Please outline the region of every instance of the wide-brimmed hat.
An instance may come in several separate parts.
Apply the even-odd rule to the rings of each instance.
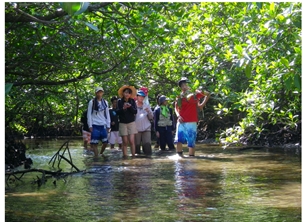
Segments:
[[[163,95],[159,97],[158,101],[160,105],[165,101],[166,101],[170,100],[165,96]]]
[[[123,97],[123,93],[125,89],[130,89],[132,91],[131,96],[133,98],[135,98],[137,94],[137,90],[134,88],[136,87],[125,85],[121,87],[118,91],[118,93],[119,97]]]
[[[102,87],[98,87],[95,89],[95,93],[97,93],[99,91],[103,91],[104,92],[103,88]]]
[[[182,77],[178,82],[179,87],[181,87],[181,84],[184,83],[189,83],[190,82],[187,77]]]

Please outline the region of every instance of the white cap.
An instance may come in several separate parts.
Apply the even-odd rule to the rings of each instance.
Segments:
[[[98,87],[95,89],[95,93],[97,93],[99,91],[103,91],[104,92],[103,88],[102,87]]]

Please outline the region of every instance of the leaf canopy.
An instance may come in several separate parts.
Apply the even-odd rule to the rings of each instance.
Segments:
[[[262,129],[264,124],[281,122],[291,127],[300,120],[301,100],[301,3],[289,2],[270,3],[230,2],[103,2],[79,3],[67,2],[59,3],[53,2],[25,3],[21,2],[13,3],[5,2],[5,38],[6,126],[13,127],[17,123],[32,132],[43,126],[66,125],[77,126],[81,112],[85,109],[87,100],[94,95],[94,87],[102,85],[105,90],[107,99],[114,95],[122,85],[129,84],[136,87],[147,86],[153,106],[155,104],[154,95],[161,93],[174,99],[178,91],[177,82],[183,75],[189,78],[195,86],[213,92],[212,102],[215,116],[229,115],[228,110],[234,110],[247,114],[238,124],[244,129],[253,124]],[[287,112],[299,117],[291,120]]]

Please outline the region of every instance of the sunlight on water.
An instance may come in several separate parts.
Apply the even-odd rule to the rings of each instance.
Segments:
[[[168,153],[159,155],[155,153],[151,157],[139,156],[135,158],[122,159],[122,152],[106,149],[107,161],[101,157],[96,160],[90,155],[84,155],[81,140],[74,140],[69,145],[73,163],[82,171],[60,179],[50,177],[44,185],[38,186],[32,183],[37,176],[41,178],[41,173],[28,173],[19,181],[12,182],[6,185],[5,207],[6,221],[230,221],[301,221],[301,158],[297,155],[289,155],[261,150],[238,151],[237,148],[225,149],[203,145],[196,148],[196,158],[180,158],[174,153]],[[41,148],[33,149],[32,145],[28,144],[27,157],[31,157],[34,163],[33,167],[54,171],[58,170],[57,163],[53,167],[48,164],[51,158],[65,141],[41,141]],[[71,166],[63,161],[59,166],[66,172],[71,172]],[[187,149],[183,149],[187,155]]]

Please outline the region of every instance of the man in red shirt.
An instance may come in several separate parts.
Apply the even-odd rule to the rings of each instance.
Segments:
[[[176,131],[174,142],[177,146],[176,148],[179,156],[183,156],[182,144],[186,142],[188,146],[189,150],[189,156],[194,156],[195,152],[195,145],[197,133],[197,125],[198,119],[197,108],[205,105],[207,100],[209,99],[210,93],[206,92],[202,93],[201,91],[197,90],[195,92],[191,92],[188,86],[189,80],[184,76],[178,83],[178,84],[182,91],[180,95],[177,98],[175,105],[175,111],[178,118],[177,122]],[[202,103],[199,103],[199,100],[204,97],[205,97]]]

